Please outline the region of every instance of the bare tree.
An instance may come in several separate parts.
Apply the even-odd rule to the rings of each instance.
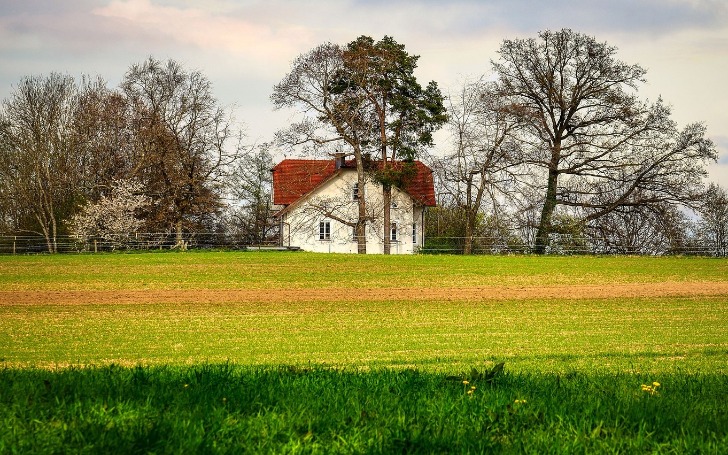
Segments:
[[[82,89],[79,99],[79,105],[73,124],[73,129],[81,159],[78,164],[82,179],[78,183],[87,199],[93,202],[98,201],[101,197],[110,195],[115,182],[126,179],[130,174],[135,165],[133,149],[134,141],[134,131],[132,127],[130,107],[125,96],[120,91],[108,88],[102,79],[85,79],[82,83]]]
[[[496,219],[500,217],[500,209],[506,198],[510,197],[515,189],[517,166],[520,162],[519,152],[516,142],[511,138],[519,124],[505,114],[500,104],[500,99],[494,92],[494,84],[482,78],[474,82],[466,82],[457,96],[449,97],[449,127],[454,150],[441,158],[433,158],[435,168],[441,184],[441,191],[447,194],[456,207],[461,209],[465,219],[463,254],[471,254],[478,215],[484,212],[484,206],[489,204]]]
[[[266,144],[256,149],[248,150],[242,153],[233,170],[230,185],[230,193],[235,203],[229,210],[229,221],[233,230],[240,233],[245,244],[261,244],[277,229],[270,220],[271,216],[272,202],[271,194],[272,188],[272,179],[271,170],[274,162]]]
[[[6,211],[12,212],[15,218],[15,228],[40,234],[45,238],[47,250],[52,253],[57,252],[57,238],[62,227],[62,221],[74,211],[79,194],[77,183],[81,179],[78,163],[82,160],[73,127],[74,118],[78,107],[79,89],[72,77],[53,73],[48,76],[28,77],[23,78],[9,99],[3,101],[0,117],[0,180],[2,203]]]
[[[728,191],[724,188],[712,182],[708,187],[702,202],[698,208],[700,219],[698,226],[700,231],[700,235],[713,251],[714,255],[723,257],[728,256]]]
[[[584,228],[594,252],[610,254],[665,254],[677,252],[684,252],[687,246],[688,221],[686,215],[681,212],[677,206],[667,203],[645,205],[625,206],[619,207],[608,214],[592,221]]]
[[[303,118],[286,129],[278,132],[276,141],[279,145],[293,147],[303,147],[307,150],[328,150],[332,155],[339,151],[353,157],[356,163],[358,187],[363,194],[366,183],[366,176],[364,171],[363,152],[372,123],[364,107],[365,99],[361,94],[354,96],[350,93],[342,94],[340,90],[333,90],[333,84],[343,69],[343,49],[336,44],[325,43],[298,57],[292,63],[290,72],[274,87],[271,99],[276,109],[287,108],[296,108]],[[357,201],[357,218],[346,222],[355,224],[358,254],[366,254],[366,229],[368,218],[365,197],[360,197]]]
[[[0,176],[2,179],[0,181],[0,233],[4,233],[17,232],[19,221],[18,208],[13,196],[13,187],[10,183],[12,181],[8,179],[8,174],[11,174],[8,164],[9,157],[13,156],[10,132],[10,126],[4,116],[0,116]]]
[[[705,137],[705,127],[697,122],[680,131],[670,117],[670,109],[659,100],[653,104],[640,101],[635,94],[646,72],[638,65],[629,65],[615,59],[616,49],[591,37],[565,29],[557,32],[547,31],[539,33],[538,39],[506,40],[501,44],[499,61],[491,63],[498,76],[498,91],[504,98],[505,112],[524,125],[519,134],[527,162],[534,167],[534,185],[539,181],[544,195],[535,244],[536,253],[545,253],[553,227],[552,219],[557,207],[568,209],[585,221],[597,219],[621,207],[669,202],[694,203],[702,192],[701,178],[705,175],[704,163],[717,158],[713,143]]]
[[[122,83],[122,88],[129,103],[132,114],[132,126],[135,135],[132,177],[144,183],[146,192],[153,202],[147,217],[151,226],[175,231],[178,245],[184,248],[183,231],[203,228],[221,210],[224,179],[237,156],[237,149],[227,144],[235,135],[229,113],[222,108],[212,93],[211,82],[199,71],[188,72],[178,63],[172,60],[165,62],[150,58],[144,62],[130,66]]]

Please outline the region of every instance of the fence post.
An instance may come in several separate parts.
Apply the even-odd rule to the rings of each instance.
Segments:
[[[14,236],[13,247],[13,255],[17,254],[16,253],[16,246],[17,236]]]
[[[94,253],[95,253],[99,252],[97,250],[97,241],[98,240],[94,239]]]

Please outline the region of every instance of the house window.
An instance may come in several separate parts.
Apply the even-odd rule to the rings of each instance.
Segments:
[[[353,185],[352,196],[352,200],[357,201],[359,198],[360,193],[359,190],[359,185],[360,184],[356,183]]]
[[[412,228],[412,243],[415,244],[417,243],[417,224],[415,223],[413,223]]]
[[[390,226],[390,240],[394,242],[398,241],[398,227],[397,222],[392,222]]]
[[[329,241],[331,238],[331,228],[330,221],[321,221],[319,225],[319,240],[325,241]]]
[[[391,208],[393,209],[397,209],[398,207],[398,203],[394,200],[392,198],[390,205]]]

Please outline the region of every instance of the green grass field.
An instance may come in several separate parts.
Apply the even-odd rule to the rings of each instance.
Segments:
[[[727,453],[728,444],[728,261],[708,258],[580,257],[345,256],[298,253],[192,253],[50,256],[0,256],[0,453],[109,452],[129,453],[230,452],[393,452],[588,452]],[[505,361],[505,371],[490,378],[482,373]],[[564,296],[538,293],[543,288],[559,291]]]
[[[444,288],[465,286],[630,283],[658,283],[666,281],[728,281],[728,261],[719,259],[671,257],[658,258],[642,257],[615,257],[453,256],[443,255],[395,256],[321,255],[305,253],[278,253],[190,252],[185,254],[166,253],[35,256],[0,256],[0,290],[48,290],[71,289],[94,290],[141,289],[208,289],[341,288],[346,289],[408,287]]]

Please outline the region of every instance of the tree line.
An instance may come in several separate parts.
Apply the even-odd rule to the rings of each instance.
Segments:
[[[187,235],[199,232],[236,232],[248,243],[258,243],[276,234],[270,219],[270,172],[273,149],[302,156],[346,154],[355,161],[360,189],[372,181],[380,185],[386,202],[393,186],[406,186],[409,162],[420,158],[434,169],[439,207],[429,211],[426,234],[443,248],[467,253],[520,246],[539,254],[584,241],[600,252],[670,252],[693,241],[709,246],[714,254],[725,255],[728,249],[728,196],[724,187],[703,184],[706,165],[718,156],[700,121],[680,128],[671,118],[670,106],[660,99],[651,101],[638,97],[647,72],[640,66],[619,61],[616,48],[587,35],[567,30],[541,32],[534,38],[504,40],[488,72],[444,97],[435,81],[422,86],[414,76],[419,56],[411,55],[389,35],[378,41],[364,35],[345,45],[324,43],[297,57],[270,96],[275,109],[293,109],[299,117],[277,133],[271,143],[255,147],[245,143],[242,128],[212,94],[211,82],[200,72],[185,70],[178,62],[149,59],[128,69],[119,87],[110,88],[101,79],[76,80],[60,74],[24,77],[0,109],[0,232],[42,234],[49,252],[56,252],[58,236],[98,237],[122,244],[133,231],[168,232],[182,249]],[[359,252],[366,252],[365,228],[373,221],[365,197],[360,197],[357,219],[347,220],[357,234]],[[442,154],[432,154],[433,134],[444,126],[450,139]],[[381,218],[387,227],[390,204],[384,203]]]
[[[726,255],[726,190],[714,184],[704,187],[705,166],[718,158],[713,142],[705,136],[705,125],[699,122],[680,128],[671,118],[670,107],[661,99],[651,102],[637,96],[646,72],[641,66],[627,64],[617,59],[615,48],[586,35],[567,30],[542,32],[535,38],[503,41],[499,51],[500,58],[492,62],[492,77],[468,82],[449,99],[451,153],[432,159],[440,185],[440,207],[431,217],[455,220],[442,231],[443,222],[429,223],[430,236],[462,237],[462,251],[470,253],[475,237],[485,238],[478,248],[507,249],[508,245],[527,246],[536,253],[572,248],[590,251],[651,253],[688,250],[691,243],[707,246],[716,254]]]
[[[613,252],[646,252],[683,251],[690,241],[714,246],[715,254],[724,254],[726,225],[725,190],[715,185],[704,187],[705,165],[718,158],[714,145],[700,121],[681,128],[671,119],[670,107],[660,99],[650,102],[637,96],[646,72],[641,66],[619,61],[615,48],[586,35],[568,29],[542,32],[534,38],[503,41],[490,72],[445,99],[434,81],[424,89],[412,76],[417,60],[389,36],[376,43],[366,36],[344,46],[327,43],[297,57],[288,75],[274,88],[274,106],[298,109],[300,120],[278,134],[277,144],[307,154],[345,152],[356,160],[360,189],[368,177],[385,188],[383,225],[388,226],[386,187],[394,182],[406,185],[406,176],[387,164],[395,159],[425,159],[435,170],[440,207],[430,211],[427,233],[433,250],[436,237],[448,237],[442,249],[468,254],[477,249],[530,251],[544,253],[582,246],[582,250]],[[446,124],[451,142],[444,155],[429,154],[433,131]],[[366,173],[366,157],[376,157],[386,169]],[[372,221],[361,198],[357,229]],[[687,209],[700,214],[699,223],[689,217]],[[324,209],[335,204],[320,204],[323,215],[333,216]],[[399,142],[399,134],[410,142]]]
[[[129,68],[118,88],[109,88],[103,80],[85,78],[81,81],[57,73],[23,78],[8,99],[3,101],[0,113],[0,233],[43,235],[49,252],[57,252],[59,236],[72,235],[87,238],[99,237],[120,244],[135,231],[172,233],[182,249],[185,233],[219,230],[240,214],[227,202],[246,188],[238,181],[254,159],[266,158],[266,150],[254,151],[243,144],[241,130],[213,95],[210,82],[200,71],[189,71],[173,60],[165,62],[150,58]]]

